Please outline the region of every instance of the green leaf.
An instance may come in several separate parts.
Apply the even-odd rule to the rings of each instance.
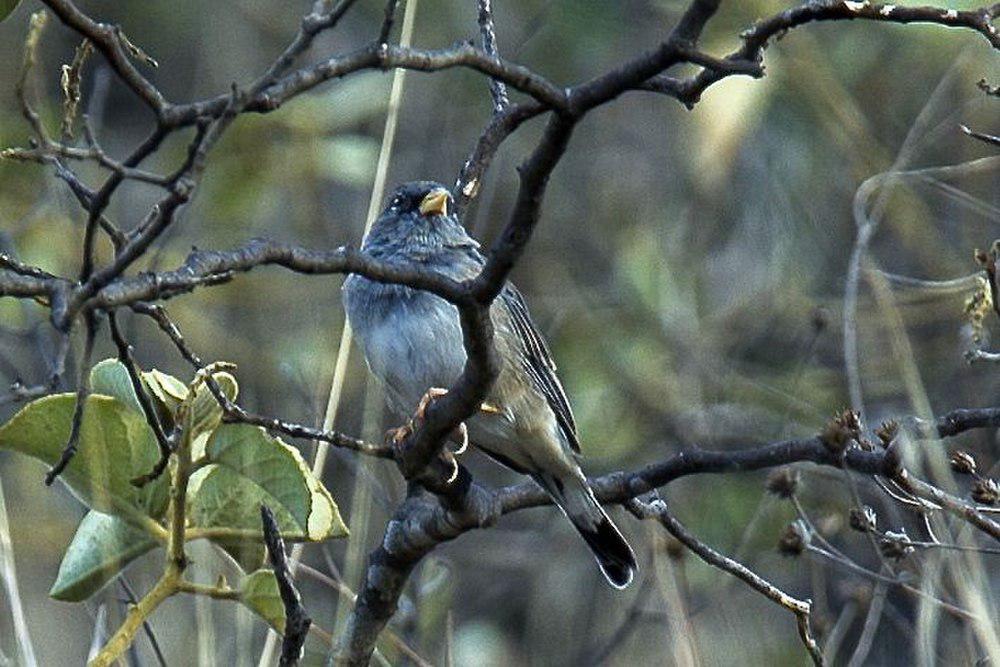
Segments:
[[[258,542],[243,540],[234,540],[230,541],[220,540],[215,540],[217,544],[233,558],[240,568],[245,572],[251,572],[265,565],[266,550],[265,546],[262,542]]]
[[[262,618],[277,631],[283,634],[285,627],[285,609],[280,597],[276,578],[272,570],[261,569],[253,572],[244,578],[241,587],[241,602],[251,610]]]
[[[0,21],[4,20],[7,16],[11,14],[18,5],[21,0],[0,0]]]
[[[302,536],[314,542],[332,537],[346,536],[347,529],[329,492],[313,475],[297,449],[270,435],[263,428],[245,424],[224,424],[214,431],[206,446],[206,453],[211,461],[234,471],[273,498],[276,504],[263,499],[279,516],[283,512],[290,515]],[[253,526],[259,527],[259,502],[255,502],[251,508],[254,514]]]
[[[187,395],[188,389],[181,381],[156,369],[142,373],[144,381],[154,397],[172,415]]]
[[[55,599],[73,602],[85,600],[102,588],[133,560],[157,546],[157,541],[145,533],[117,517],[91,510],[82,520],[61,562],[56,580],[48,594]]]
[[[306,530],[277,498],[250,479],[227,467],[220,465],[209,465],[192,475],[188,491],[192,496],[190,509],[192,525],[196,527],[230,529],[244,534],[248,531],[259,541],[261,532],[259,505],[266,504],[273,510],[280,529],[283,535],[300,539],[306,539]],[[224,537],[216,541],[222,543],[244,542],[244,536],[228,539]],[[319,540],[334,535],[327,534],[313,538]]]
[[[167,478],[166,474],[139,490],[129,482],[135,477],[148,472],[159,458],[158,447],[144,417],[114,398],[92,394],[86,399],[77,452],[60,478],[80,500],[90,508],[126,517],[140,513],[157,518],[165,508]],[[58,394],[39,399],[27,405],[0,428],[0,448],[18,452],[34,457],[51,466],[58,461],[69,436],[76,399],[75,394]]]
[[[196,392],[192,408],[193,432],[197,434],[208,433],[214,430],[221,424],[223,411],[217,400],[205,384],[201,384]],[[234,377],[226,372],[219,372],[212,375],[230,401],[235,401],[238,394],[238,385]]]
[[[93,394],[106,395],[115,398],[138,413],[143,414],[142,409],[133,387],[126,367],[116,359],[105,359],[94,366],[90,372],[91,390]]]
[[[171,423],[180,405],[188,397],[189,389],[181,381],[160,371],[154,369],[143,374],[143,379],[155,400],[165,412],[171,415]],[[206,384],[201,384],[196,392],[192,408],[193,432],[195,436],[212,432],[222,421],[222,409]],[[238,385],[234,377],[226,372],[217,372],[213,376],[225,395],[233,402],[238,395]],[[195,450],[195,459],[200,454]]]

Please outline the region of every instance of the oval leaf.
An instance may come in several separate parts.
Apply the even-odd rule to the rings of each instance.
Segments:
[[[285,536],[301,540],[307,538],[305,529],[278,499],[252,480],[227,467],[219,465],[210,465],[193,474],[189,485],[190,503],[190,518],[192,526],[206,528],[220,528],[231,529],[241,535],[251,534],[254,539],[262,539],[259,505],[265,504],[272,507],[281,532]],[[233,542],[233,539],[219,539],[220,543]],[[245,538],[235,538],[238,543]]]
[[[138,512],[155,518],[161,515],[165,507],[167,480],[166,474],[139,490],[129,482],[136,476],[149,472],[159,457],[155,439],[144,418],[117,400],[106,396],[90,395],[86,401],[77,452],[60,478],[80,500],[92,509],[125,516]],[[41,398],[27,405],[0,428],[0,448],[20,452],[52,465],[58,460],[68,439],[76,400],[75,394],[59,394]]]
[[[275,499],[276,505],[267,502],[276,512],[276,516],[284,511],[293,518],[302,536],[313,542],[333,537],[346,536],[348,531],[328,490],[313,475],[297,449],[270,435],[263,428],[246,424],[223,424],[213,432],[206,446],[206,453],[211,461],[234,471],[251,481]],[[254,525],[259,527],[259,502],[255,502],[251,509],[255,515]]]
[[[61,562],[56,580],[48,594],[55,599],[73,602],[85,600],[102,588],[133,560],[157,546],[157,541],[145,533],[117,517],[91,510],[82,520]]]
[[[158,402],[170,412],[174,413],[179,405],[187,395],[188,391],[186,386],[179,380],[156,369],[142,373],[143,380]]]
[[[126,368],[116,359],[105,359],[94,366],[90,372],[91,390],[92,394],[105,395],[115,398],[138,413],[143,415],[141,406],[136,395]]]
[[[180,405],[188,397],[189,389],[181,381],[160,371],[155,369],[142,374],[143,380],[159,407],[170,416],[170,424]],[[201,384],[197,390],[191,412],[194,435],[207,434],[216,428],[222,421],[222,409],[206,384]],[[238,397],[238,385],[236,380],[230,373],[222,371],[212,374],[222,391],[232,402]]]
[[[280,597],[276,578],[272,570],[266,569],[261,569],[253,572],[244,578],[241,587],[241,600],[243,604],[263,619],[272,627],[280,633],[284,634],[285,624],[285,609]]]
[[[206,384],[201,384],[197,389],[192,408],[192,427],[195,434],[209,433],[215,429],[221,424],[223,413],[222,408]],[[227,372],[217,372],[213,376],[223,393],[232,401],[236,400],[238,393],[238,386],[234,377]]]

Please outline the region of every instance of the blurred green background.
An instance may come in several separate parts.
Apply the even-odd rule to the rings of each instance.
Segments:
[[[995,133],[1000,129],[1000,102],[975,89],[977,79],[997,80],[999,60],[979,35],[936,27],[855,22],[802,27],[767,49],[765,80],[729,79],[711,88],[692,112],[666,97],[632,93],[586,117],[552,179],[540,227],[514,275],[551,347],[578,418],[588,474],[643,465],[690,447],[737,448],[818,431],[832,412],[848,404],[841,331],[846,268],[855,232],[850,203],[860,182],[893,166],[909,133],[911,145],[897,166],[908,168],[956,163],[991,154],[989,148],[960,134],[959,123]],[[552,508],[522,512],[440,548],[420,566],[392,627],[429,661],[444,664],[449,645],[457,665],[804,664],[805,658],[790,614],[691,557],[674,560],[658,529],[613,512],[639,553],[641,574],[625,592],[610,591],[568,523]],[[391,74],[371,72],[326,84],[269,115],[241,117],[211,156],[204,183],[144,268],[177,267],[191,247],[225,248],[259,235],[319,248],[360,242],[385,116]],[[237,362],[244,406],[307,424],[321,421],[343,324],[338,277],[302,277],[278,269],[263,269],[169,303],[169,309],[200,356]],[[309,3],[175,0],[171,2],[78,2],[91,15],[116,23],[161,64],[148,74],[170,100],[185,103],[254,79],[289,41]],[[860,633],[873,583],[817,561],[784,558],[774,550],[779,530],[794,515],[790,506],[763,494],[763,474],[681,479],[662,492],[679,518],[710,545],[740,558],[795,596],[814,598],[820,637],[840,619],[846,633],[838,662],[846,660]],[[929,296],[909,289],[892,292],[913,351],[905,360],[893,352],[891,314],[863,283],[859,308],[860,366],[869,421],[915,412],[902,367],[913,364],[933,410],[997,404],[996,369],[966,364],[965,292]],[[62,489],[43,487],[41,464],[4,454],[0,467],[21,591],[40,664],[79,664],[102,620],[114,629],[124,609],[117,587],[81,606],[54,602],[46,594],[83,508]],[[605,71],[662,39],[686,6],[677,0],[495,2],[499,46],[504,55],[569,85]],[[936,183],[923,181],[892,189],[871,256],[883,270],[937,281],[973,273],[973,251],[1000,235],[996,171]],[[388,183],[428,177],[452,184],[491,110],[486,81],[468,70],[407,75]],[[50,168],[0,161],[0,242],[24,260],[65,276],[77,273],[84,216]],[[333,561],[353,589],[403,487],[393,466],[334,453],[323,475],[354,531],[349,542],[307,547],[306,562],[323,571]],[[228,603],[175,598],[151,622],[171,664],[255,664],[266,633],[263,624]],[[86,68],[83,105],[106,149],[120,157],[150,131],[150,115],[95,56]],[[40,306],[0,300],[0,381],[42,381],[53,343]],[[542,125],[536,119],[504,144],[465,223],[486,242],[501,230],[517,190],[516,166],[531,148]],[[866,540],[845,527],[850,491],[833,471],[804,467],[803,501],[830,540],[871,569],[879,565]],[[38,4],[27,0],[0,28],[0,146],[26,145],[29,132],[13,97],[28,16]],[[335,428],[374,439],[396,423],[354,349]],[[916,654],[911,636],[921,610],[914,596],[891,590],[869,660],[878,664],[912,664]],[[421,2],[413,44],[435,48],[478,36],[473,0]],[[76,36],[52,20],[33,82],[51,128],[59,115],[59,66],[71,59]],[[727,54],[750,21],[790,6],[769,0],[725,4],[702,39],[705,51]],[[384,3],[364,0],[308,54],[306,61],[360,45],[377,33]],[[191,371],[147,321],[128,323],[140,363],[186,377]],[[137,223],[158,194],[153,188],[131,182],[120,189],[108,214],[125,228]],[[323,629],[339,630],[344,609],[331,589],[305,577],[305,604]],[[930,656],[956,655],[971,663],[968,627],[945,619],[934,630]],[[182,157],[189,135],[175,136],[144,166],[170,172]],[[977,433],[959,439],[988,470],[999,452],[992,433]],[[151,586],[162,556],[155,552],[130,567],[126,576],[139,592]],[[516,477],[474,454],[467,461],[485,483],[511,483]],[[911,524],[864,484],[861,491],[889,527]],[[211,583],[220,567],[210,549],[194,549],[196,578]],[[7,599],[0,602],[0,651],[16,654]],[[1000,596],[1000,564],[985,555],[991,597]],[[132,659],[153,665],[148,643],[140,635]],[[97,358],[114,355],[108,340],[101,340]],[[93,184],[99,173],[88,164],[79,170]],[[919,556],[903,568],[918,572],[926,562]]]

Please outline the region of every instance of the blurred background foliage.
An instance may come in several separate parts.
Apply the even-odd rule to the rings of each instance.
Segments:
[[[735,448],[818,431],[828,416],[848,403],[841,336],[845,273],[855,231],[850,204],[861,181],[893,166],[909,133],[912,145],[897,165],[906,168],[963,162],[990,152],[958,131],[959,123],[997,133],[1000,104],[974,87],[982,76],[996,83],[999,60],[978,35],[934,27],[855,23],[802,27],[767,49],[765,80],[729,79],[712,88],[692,112],[668,98],[635,92],[587,117],[551,181],[542,223],[515,275],[552,347],[578,418],[589,474],[645,464],[690,447]],[[624,593],[608,590],[579,540],[555,511],[524,512],[443,546],[422,565],[393,625],[426,659],[442,664],[449,645],[457,665],[732,663],[801,665],[805,659],[790,616],[689,556],[676,560],[658,531],[615,512],[640,554],[640,581]],[[259,234],[316,248],[359,242],[384,123],[390,75],[374,72],[330,83],[268,115],[242,117],[213,153],[202,189],[148,261],[148,267],[176,267],[191,247],[224,248]],[[338,277],[302,277],[276,269],[260,269],[229,284],[176,299],[168,307],[201,357],[237,362],[243,404],[256,411],[310,423],[321,421],[343,323]],[[119,24],[162,65],[148,74],[172,101],[217,95],[261,72],[290,38],[308,4],[237,0],[114,3],[79,1],[90,14]],[[816,599],[820,634],[840,618],[848,627],[842,660],[859,636],[873,585],[822,563],[782,558],[774,549],[779,530],[792,516],[791,507],[763,495],[762,474],[681,479],[663,493],[678,516],[705,541],[744,560],[793,594]],[[83,508],[59,488],[44,488],[39,464],[5,455],[0,464],[22,596],[41,664],[76,664],[91,644],[96,618],[115,628],[122,612],[120,588],[81,606],[52,601],[45,596]],[[681,0],[494,2],[501,53],[560,82],[576,83],[658,43],[685,8]],[[1000,215],[996,174],[950,180],[951,190],[926,181],[892,189],[871,255],[884,270],[931,280],[974,273],[973,251],[993,241]],[[389,182],[431,177],[451,184],[491,111],[486,82],[473,72],[453,70],[433,75],[408,74]],[[928,400],[935,411],[998,403],[995,369],[965,364],[964,292],[936,296],[898,289],[895,296]],[[63,184],[41,166],[1,162],[0,167],[0,242],[28,262],[65,276],[77,273],[83,217]],[[324,572],[334,562],[352,589],[402,487],[392,466],[334,453],[324,477],[352,525],[350,541],[306,549],[306,561]],[[152,623],[171,664],[255,664],[266,629],[236,606],[177,598]],[[859,314],[861,370],[870,421],[913,410],[885,314],[863,285]],[[120,156],[150,131],[149,115],[95,56],[85,71],[84,104],[107,151]],[[39,306],[0,300],[0,381],[42,381],[52,344]],[[541,128],[536,120],[505,143],[465,223],[486,242],[501,229],[516,193],[516,170]],[[879,563],[863,538],[845,528],[849,490],[829,471],[805,468],[803,499],[829,539],[870,568]],[[25,145],[28,135],[13,93],[31,1],[26,1],[0,28],[0,146]],[[395,423],[354,350],[335,428],[375,438]],[[433,48],[477,36],[474,1],[421,2],[413,43]],[[920,606],[912,596],[892,590],[870,659],[882,664],[909,664],[914,656],[909,636]],[[71,59],[76,38],[53,20],[43,43],[41,66],[33,80],[51,128],[58,121],[58,67]],[[750,21],[790,6],[777,0],[725,3],[704,37],[704,50],[726,54]],[[360,44],[377,31],[384,3],[364,0],[309,55],[316,59]],[[190,371],[163,337],[145,322],[130,322],[140,363],[186,377]],[[306,606],[325,630],[338,629],[345,609],[331,589],[305,578]],[[122,227],[136,224],[157,193],[131,182],[122,188],[108,212]],[[988,469],[999,451],[992,434],[960,439]],[[184,140],[175,137],[146,166],[168,172],[183,156]],[[132,588],[145,591],[158,567],[155,553],[128,569]],[[210,583],[220,568],[210,549],[194,550],[194,575]],[[965,643],[967,629],[946,620],[937,628],[938,650]],[[471,454],[476,476],[491,483],[513,482],[513,475]],[[0,650],[14,651],[10,614],[0,614]],[[996,558],[985,557],[995,599],[1000,580]],[[151,664],[149,645],[140,637],[133,658]],[[892,524],[904,519],[864,488]],[[95,184],[98,172],[86,165],[81,172]],[[114,355],[106,340],[97,358]]]

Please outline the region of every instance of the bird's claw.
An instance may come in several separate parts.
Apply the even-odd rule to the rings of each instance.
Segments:
[[[459,447],[450,451],[454,456],[458,456],[464,453],[468,448],[469,442],[468,429],[463,421],[456,429],[460,442]]]
[[[413,432],[413,426],[411,419],[408,423],[396,428],[392,428],[385,432],[385,441],[398,449],[402,449],[404,444]]]
[[[404,425],[386,432],[386,441],[396,448],[402,450],[407,440],[419,427],[425,419],[426,411],[433,401],[448,394],[448,390],[440,387],[432,387],[421,397],[413,416]],[[463,421],[455,428],[455,434],[460,445],[454,449],[446,447],[442,450],[442,456],[452,468],[446,483],[450,484],[457,479],[459,471],[459,465],[456,458],[466,452],[470,443],[467,425]],[[503,414],[503,409],[485,402],[480,405],[480,411],[486,414],[494,415]]]
[[[447,394],[449,390],[439,387],[432,387],[421,397],[413,416],[404,425],[386,431],[386,441],[390,443],[397,448],[402,449],[406,441],[419,427],[425,419],[427,409],[433,401]],[[454,450],[447,450],[452,457],[463,454],[468,448],[469,442],[468,429],[463,421],[455,429],[460,445]],[[484,403],[482,410],[489,412],[497,409]],[[452,476],[457,475],[457,463],[456,469]]]
[[[418,421],[424,421],[426,410],[434,400],[446,396],[449,390],[439,387],[430,387],[421,398],[419,402],[414,415],[414,419]]]

